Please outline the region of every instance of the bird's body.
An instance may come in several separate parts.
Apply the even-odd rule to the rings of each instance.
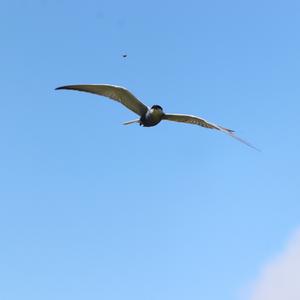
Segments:
[[[139,100],[130,92],[126,89],[122,87],[105,84],[81,84],[79,85],[74,85],[62,86],[55,89],[59,90],[62,89],[71,90],[75,90],[92,93],[107,97],[119,102],[138,115],[139,115],[139,118],[125,123],[123,124],[126,125],[137,123],[144,127],[151,127],[155,126],[163,120],[167,120],[171,121],[187,123],[201,126],[206,128],[215,129],[226,133],[232,137],[249,146],[257,150],[257,149],[247,142],[234,135],[234,131],[230,129],[211,123],[202,118],[196,116],[179,114],[170,114],[164,113],[162,107],[158,105],[154,105],[150,108],[144,104]]]
[[[153,105],[145,114],[141,116],[140,121],[140,125],[146,127],[152,127],[160,123],[164,115],[164,113],[161,107],[157,105]]]

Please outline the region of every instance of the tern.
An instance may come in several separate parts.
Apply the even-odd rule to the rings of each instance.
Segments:
[[[211,129],[215,129],[227,134],[232,137],[254,149],[259,150],[249,143],[235,135],[233,130],[221,126],[207,121],[201,117],[184,114],[173,114],[165,113],[160,105],[154,105],[150,108],[144,104],[129,91],[126,88],[118,86],[106,84],[79,84],[77,85],[69,85],[57,87],[56,90],[73,90],[91,93],[107,97],[120,103],[138,115],[138,119],[133,120],[123,123],[125,125],[136,123],[144,127],[150,127],[155,126],[163,120],[187,123],[200,126]]]

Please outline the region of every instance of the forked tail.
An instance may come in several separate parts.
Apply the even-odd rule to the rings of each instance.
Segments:
[[[140,121],[140,119],[137,119],[123,123],[123,125],[129,125],[135,123],[139,123]]]

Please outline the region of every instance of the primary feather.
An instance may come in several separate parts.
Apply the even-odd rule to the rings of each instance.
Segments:
[[[259,150],[249,143],[235,135],[233,130],[223,127],[213,123],[209,122],[202,118],[195,116],[191,115],[177,114],[164,114],[163,117],[164,120],[174,121],[176,122],[180,122],[197,125],[207,128],[211,129],[215,129],[223,132],[254,149],[259,151]]]
[[[145,105],[126,89],[122,87],[104,84],[80,84],[78,85],[72,85],[62,86],[55,89],[58,90],[62,89],[71,90],[75,90],[80,91],[87,92],[99,95],[104,96],[119,102],[132,111],[141,116],[147,112],[148,107]]]

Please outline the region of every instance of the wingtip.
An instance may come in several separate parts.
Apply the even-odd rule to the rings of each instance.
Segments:
[[[55,90],[60,90],[64,88],[63,86],[59,86],[61,87],[56,87]]]
[[[242,139],[238,136],[232,133],[229,133],[230,136],[241,142],[251,148],[259,152],[263,152],[262,151],[254,146],[248,142]]]

